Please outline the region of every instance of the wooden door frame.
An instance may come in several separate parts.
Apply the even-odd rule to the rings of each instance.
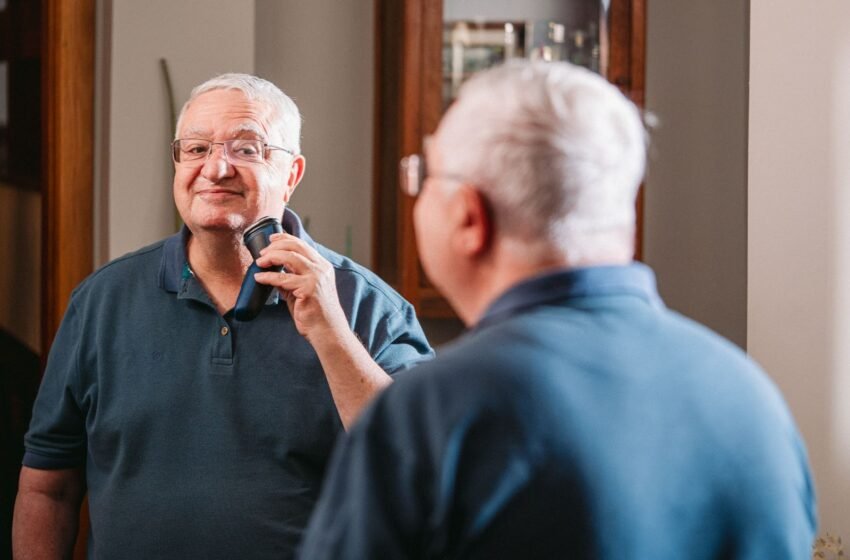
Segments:
[[[46,359],[73,290],[93,270],[94,194],[94,161],[95,0],[42,0],[42,140],[43,144],[42,217],[41,336],[42,363],[46,365]],[[74,559],[86,558],[86,538],[89,526],[88,510],[85,503],[80,514],[78,537],[74,551]]]
[[[93,270],[93,185],[94,101],[95,0],[42,0],[43,49],[42,86],[43,177],[42,192],[42,270],[41,341],[42,355],[46,356],[65,311],[72,289]]]

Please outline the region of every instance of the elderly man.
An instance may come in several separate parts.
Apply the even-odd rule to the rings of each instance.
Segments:
[[[471,330],[413,375],[403,375],[372,403],[339,447],[303,546],[302,558],[609,558],[613,559],[808,558],[815,524],[812,488],[803,444],[778,390],[744,353],[703,327],[663,308],[650,269],[631,261],[635,228],[634,199],[644,171],[645,136],[638,110],[603,78],[569,64],[515,63],[472,78],[426,145],[425,159],[406,159],[407,192],[421,192],[414,211],[417,239],[424,268]]]
[[[300,118],[295,104],[273,84],[252,76],[227,73],[196,87],[182,110],[173,147],[175,165],[174,198],[185,225],[179,234],[107,264],[76,288],[51,353],[28,435],[12,534],[17,558],[64,556],[73,545],[81,496],[88,490],[91,523],[89,558],[283,558],[292,556],[315,503],[335,436],[350,424],[367,401],[390,382],[389,375],[432,354],[410,305],[368,270],[312,241],[287,205],[305,170],[305,159],[299,152]],[[258,272],[258,282],[275,287],[256,319],[245,322],[234,317],[234,306],[252,257],[241,241],[246,229],[262,217],[282,218],[284,233],[275,235],[256,264],[264,268],[283,264],[285,272]]]

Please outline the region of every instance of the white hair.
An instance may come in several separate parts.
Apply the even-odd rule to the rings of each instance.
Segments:
[[[632,257],[635,226],[635,198],[645,170],[647,135],[638,108],[607,81],[592,72],[570,64],[516,61],[478,74],[462,87],[458,99],[442,122],[437,139],[443,172],[459,175],[476,184],[489,200],[499,235],[518,240],[530,251],[561,251],[572,262],[591,263],[613,253]]]
[[[285,148],[292,150],[296,154],[300,153],[301,116],[295,102],[274,84],[264,79],[252,75],[237,73],[225,73],[210,79],[195,87],[181,110],[176,126],[175,137],[179,132],[184,114],[191,103],[200,95],[215,90],[236,90],[242,92],[250,101],[258,101],[267,105],[271,110],[271,123],[280,133]]]

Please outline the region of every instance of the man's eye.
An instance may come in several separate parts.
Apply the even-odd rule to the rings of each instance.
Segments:
[[[250,142],[244,143],[237,143],[232,146],[232,152],[240,156],[247,157],[256,157],[260,152],[260,148],[256,143]]]
[[[194,143],[195,144],[184,145],[183,151],[195,155],[202,155],[206,153],[209,148],[207,145]]]

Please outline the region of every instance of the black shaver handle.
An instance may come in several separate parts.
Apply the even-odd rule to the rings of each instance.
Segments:
[[[270,235],[283,232],[282,226],[279,221],[273,218],[264,218],[246,230],[243,239],[245,243],[255,260],[250,266],[243,281],[234,309],[234,318],[240,321],[249,321],[254,319],[261,311],[274,287],[258,283],[254,278],[254,273],[268,271],[281,272],[284,268],[279,265],[267,268],[261,268],[256,264],[256,260],[260,255],[260,250],[268,245]]]

